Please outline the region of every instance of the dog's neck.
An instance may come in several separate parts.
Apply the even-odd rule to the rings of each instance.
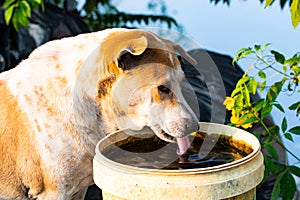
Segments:
[[[112,104],[113,104],[112,99],[112,93],[111,95],[113,84],[115,83],[116,79],[117,78],[115,74],[112,74],[112,75],[106,78],[99,81],[97,87],[98,92],[96,97],[95,98],[96,103],[99,108],[99,121],[101,122],[103,129],[104,134],[107,134],[114,131],[118,129],[114,119],[113,109]]]

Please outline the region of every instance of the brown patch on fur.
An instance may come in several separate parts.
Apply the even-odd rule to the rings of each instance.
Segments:
[[[50,54],[50,59],[54,61],[57,61],[58,60],[58,56],[56,54],[52,54],[51,56]],[[57,66],[56,67],[57,69]]]
[[[24,95],[26,101],[31,104],[32,103],[32,99],[27,95]]]
[[[78,74],[83,64],[83,61],[81,60],[79,60],[76,65],[75,72],[75,74]]]
[[[152,89],[151,94],[152,92],[152,98],[154,102],[160,104],[162,100],[159,93],[157,88],[153,88],[155,89]]]
[[[52,140],[54,139],[52,134],[48,134],[48,138]]]
[[[113,111],[116,116],[119,117],[126,116],[126,115],[125,111],[122,110],[117,107],[113,107]]]
[[[50,106],[49,107],[48,105],[47,110],[50,115],[52,115],[56,114],[55,110]],[[47,105],[46,104],[46,106],[47,106]]]
[[[51,128],[51,126],[49,124],[45,123],[44,122],[44,127],[47,129]]]
[[[39,125],[37,120],[35,118],[34,122],[39,133],[40,131],[41,133],[41,127]]]
[[[4,82],[0,82],[0,100],[1,98],[0,107],[0,159],[0,186],[1,194],[9,198],[14,198],[25,195],[24,188],[29,188],[30,194],[37,194],[42,191],[43,187],[42,173],[40,169],[40,159],[35,150],[35,142],[31,135],[33,134],[33,130],[27,117],[18,106],[17,100],[9,91]]]
[[[99,80],[98,87],[98,93],[96,97],[96,102],[102,101],[100,100],[107,95],[111,89],[112,88],[112,84],[115,82],[116,78],[115,74],[114,76],[113,74],[112,76],[100,81]]]
[[[50,148],[49,144],[46,144],[45,147],[50,153],[52,153],[52,149]]]
[[[97,89],[98,87],[98,92],[95,100],[97,101],[95,102],[99,102],[111,91],[113,83],[116,81],[118,76],[119,76],[120,72],[120,70],[116,67],[115,63],[113,63],[108,67],[111,68],[111,75],[99,81],[98,84]]]
[[[66,77],[62,76],[58,76],[57,78],[56,76],[56,79],[58,83],[59,86],[64,87],[66,86],[67,82],[67,81]]]
[[[179,104],[177,100],[178,99],[170,98],[168,99],[167,99],[165,103],[166,103],[166,106],[175,106]]]

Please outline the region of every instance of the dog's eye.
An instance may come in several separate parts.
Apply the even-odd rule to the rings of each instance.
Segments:
[[[170,89],[167,87],[163,85],[159,85],[161,86],[158,86],[158,90],[163,93],[170,93]]]

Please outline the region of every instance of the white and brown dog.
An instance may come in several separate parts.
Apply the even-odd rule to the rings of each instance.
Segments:
[[[110,29],[49,42],[36,49],[29,57],[12,70],[0,74],[0,199],[48,199],[55,200],[82,199],[88,186],[93,184],[92,163],[96,143],[108,133],[118,129],[127,128],[138,130],[145,126],[149,126],[161,138],[172,143],[198,128],[197,119],[183,97],[180,84],[184,76],[175,52],[179,53],[188,62],[195,64],[194,60],[179,46],[152,33],[140,30]]]

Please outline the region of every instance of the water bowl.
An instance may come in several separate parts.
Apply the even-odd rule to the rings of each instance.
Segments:
[[[171,143],[167,143],[156,138],[151,130],[147,129],[138,132],[126,130],[113,132],[99,142],[96,147],[96,154],[93,161],[94,173],[94,181],[97,186],[102,189],[103,200],[117,200],[121,199],[136,200],[166,200],[170,199],[174,200],[225,199],[255,199],[256,193],[256,186],[262,181],[264,174],[263,156],[260,150],[260,144],[257,138],[249,132],[236,128],[224,125],[200,122],[200,127],[198,132],[205,135],[203,143],[197,150],[200,153],[196,157],[201,160],[200,165],[189,164],[191,157],[178,156],[176,153],[176,145]],[[206,164],[208,159],[217,160],[213,157],[208,157],[219,140],[224,141],[231,146],[238,155],[245,154],[242,156],[228,156],[217,162]],[[199,137],[194,133],[190,140],[194,141],[195,135]],[[213,154],[217,156],[223,154],[217,152]],[[222,162],[225,160],[231,160],[228,162]],[[128,146],[133,146],[129,150]],[[230,157],[234,157],[233,161]]]

